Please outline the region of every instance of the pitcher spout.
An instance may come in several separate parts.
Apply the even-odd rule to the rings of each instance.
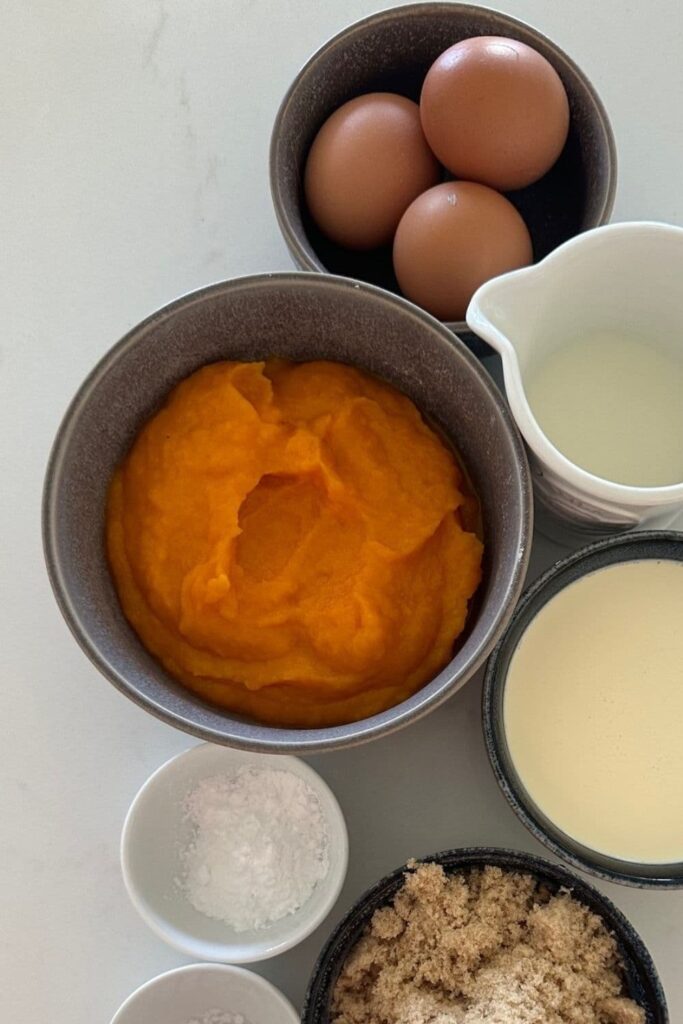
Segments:
[[[523,361],[533,333],[532,328],[538,303],[534,300],[536,268],[532,267],[511,272],[493,279],[483,285],[476,291],[469,304],[466,314],[466,321],[471,330],[500,354],[505,360]]]

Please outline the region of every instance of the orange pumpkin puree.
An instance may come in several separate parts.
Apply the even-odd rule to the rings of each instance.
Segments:
[[[213,703],[277,726],[314,727],[351,722],[387,709],[411,695],[444,667],[465,624],[468,602],[480,580],[482,544],[460,521],[466,502],[462,474],[451,452],[425,423],[413,403],[386,384],[349,366],[328,362],[291,363],[271,360],[251,363],[223,362],[203,367],[174,389],[162,409],[144,426],[110,484],[106,527],[109,560],[123,610],[142,642],[177,680]]]

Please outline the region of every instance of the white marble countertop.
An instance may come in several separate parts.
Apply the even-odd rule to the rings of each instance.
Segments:
[[[126,701],[92,669],[69,635],[48,589],[40,543],[40,495],[47,452],[63,410],[78,384],[107,347],[151,310],[182,293],[220,278],[291,266],[271,208],[267,176],[268,133],[280,98],[303,60],[330,35],[378,6],[368,0],[4,0],[0,38],[0,135],[4,149],[0,174],[1,446],[4,483],[0,498],[3,598],[0,647],[0,796],[3,828],[0,849],[0,1017],[9,1024],[105,1024],[127,994],[146,978],[185,961],[150,933],[128,903],[119,872],[118,839],[124,812],[140,784],[160,763],[192,742]],[[258,968],[299,1004],[317,950],[332,923],[366,885],[410,856],[464,844],[510,845],[542,852],[507,807],[488,768],[479,727],[479,683],[476,679],[437,713],[402,733],[359,749],[311,759],[338,794],[348,818],[352,850],[348,882],[335,915],[298,949]],[[615,219],[646,218],[683,222],[682,162],[683,158],[683,20],[679,0],[573,0],[499,0],[505,10],[533,23],[563,46],[593,79],[612,117],[619,148],[619,180]],[[653,953],[667,991],[673,1023],[683,1021],[683,893],[647,893],[603,885],[634,923]],[[536,553],[537,569],[553,555],[543,544]]]

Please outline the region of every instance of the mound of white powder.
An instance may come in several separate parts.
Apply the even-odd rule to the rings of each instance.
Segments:
[[[186,797],[185,810],[192,827],[192,839],[181,855],[184,871],[181,883],[191,904],[208,917],[223,921],[238,932],[262,928],[298,910],[310,897],[316,884],[326,876],[329,869],[329,838],[325,818],[316,793],[303,779],[288,770],[244,768],[230,774],[223,774],[203,779]]]
[[[186,1023],[188,1024],[250,1024],[242,1014],[215,1009],[207,1011],[199,1018],[194,1018]]]

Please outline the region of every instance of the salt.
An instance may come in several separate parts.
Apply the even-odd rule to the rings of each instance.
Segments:
[[[181,884],[191,904],[208,917],[222,921],[238,932],[263,928],[295,912],[309,899],[316,885],[325,878],[329,869],[329,837],[326,820],[316,793],[302,778],[292,772],[278,769],[243,768],[231,774],[216,775],[202,780],[187,796],[185,804],[186,815],[192,827],[192,838],[181,854],[184,872]]]
[[[241,1013],[233,1013],[217,1009],[207,1010],[200,1018],[193,1018],[185,1023],[187,1024],[250,1024]]]

